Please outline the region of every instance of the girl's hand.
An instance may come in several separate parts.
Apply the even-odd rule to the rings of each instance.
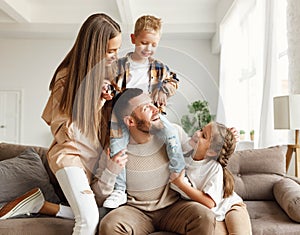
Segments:
[[[170,176],[171,183],[172,183],[179,187],[179,185],[184,184],[184,182],[185,170],[182,170],[178,177],[175,178],[171,177]]]
[[[236,128],[234,127],[232,127],[228,129],[233,133],[231,134],[233,134],[236,141],[237,142],[239,142],[239,134]]]
[[[111,158],[110,155],[110,149],[107,149],[107,166],[108,170],[117,175],[121,172],[126,165],[126,164],[128,160],[128,156],[126,153],[126,149],[124,149],[119,152]]]

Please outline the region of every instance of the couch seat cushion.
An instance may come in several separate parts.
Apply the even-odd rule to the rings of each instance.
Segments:
[[[73,228],[74,224],[74,220],[70,220],[66,219],[51,217],[39,217],[35,218],[31,217],[27,217],[25,218],[21,218],[9,219],[0,221],[0,235],[7,235],[11,234],[15,235],[19,234],[26,235],[42,235],[40,234],[49,235],[71,235]]]
[[[253,235],[275,235],[273,234],[280,235],[291,235],[300,234],[300,224],[293,222],[285,213],[279,206],[275,201],[245,201],[251,220]]]

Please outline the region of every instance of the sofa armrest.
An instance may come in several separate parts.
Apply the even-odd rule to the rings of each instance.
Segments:
[[[283,178],[283,179],[274,184],[273,191],[274,196],[276,200],[281,207],[286,213],[293,221],[300,222],[300,184],[289,178]]]

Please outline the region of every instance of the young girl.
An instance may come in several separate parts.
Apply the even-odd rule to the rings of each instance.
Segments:
[[[230,157],[234,151],[236,143],[234,135],[230,129],[221,124],[215,122],[211,122],[202,129],[194,134],[190,141],[190,145],[194,147],[193,153],[188,158],[186,166],[186,174],[192,183],[192,187],[184,182],[184,173],[171,182],[176,186],[171,187],[179,192],[185,197],[189,198],[206,206],[211,209],[215,214],[217,221],[225,221],[226,226],[229,234],[252,234],[250,220],[246,207],[241,197],[234,192],[234,180],[230,171],[226,168]]]

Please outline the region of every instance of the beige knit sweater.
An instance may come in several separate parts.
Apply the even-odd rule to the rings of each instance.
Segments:
[[[92,178],[92,173],[99,157],[100,149],[93,146],[87,138],[83,135],[81,133],[74,123],[70,121],[68,115],[61,113],[59,106],[66,83],[67,69],[62,69],[57,75],[55,85],[48,100],[45,108],[43,112],[42,117],[47,124],[51,127],[51,132],[53,136],[53,141],[47,154],[47,158],[51,169],[55,174],[60,169],[66,167],[74,166],[83,168],[87,175],[89,182]]]
[[[128,145],[128,161],[126,165],[127,188],[128,198],[128,204],[147,211],[151,211],[163,208],[175,202],[178,198],[178,194],[169,189],[169,160],[167,156],[166,147],[162,139],[153,136],[152,140],[146,144]]]
[[[160,209],[173,204],[179,197],[177,193],[169,188],[169,162],[166,151],[166,147],[163,142],[163,141],[154,136],[152,140],[144,144],[140,144],[128,145],[128,161],[126,165],[126,178],[128,198],[128,205],[130,205],[146,211],[152,211]],[[101,157],[98,170],[97,171],[97,178],[92,186],[93,190],[96,195],[96,199],[99,205],[101,205],[105,198],[113,191],[116,175],[110,172],[105,166],[105,157]]]

